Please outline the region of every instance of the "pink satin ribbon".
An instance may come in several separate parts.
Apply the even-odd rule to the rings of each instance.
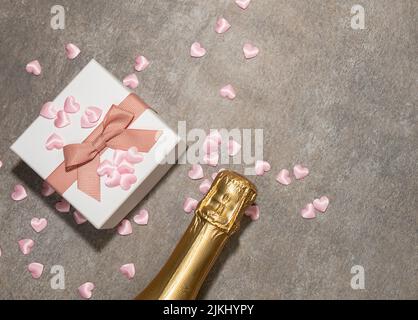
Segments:
[[[139,152],[148,152],[155,143],[158,138],[160,132],[156,130],[128,129],[129,125],[143,113],[148,107],[136,94],[131,94],[117,106],[113,105],[109,110],[102,123],[97,126],[94,130],[82,143],[76,144],[71,144],[64,147],[64,161],[48,176],[47,181],[58,193],[62,194],[76,181],[79,190],[99,201],[101,200],[100,183],[100,178],[97,173],[97,169],[100,163],[100,155],[108,148],[126,150],[133,146],[137,148]]]

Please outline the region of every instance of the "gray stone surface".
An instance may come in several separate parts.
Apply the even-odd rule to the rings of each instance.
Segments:
[[[4,164],[0,171],[0,299],[78,299],[77,287],[86,280],[96,283],[94,299],[130,299],[143,289],[163,264],[192,217],[182,211],[183,196],[199,197],[198,183],[186,177],[189,166],[177,165],[139,206],[150,210],[150,221],[147,227],[134,226],[133,235],[123,238],[113,231],[97,231],[88,224],[77,226],[71,216],[55,212],[53,206],[58,197],[44,198],[39,195],[41,180],[10,151],[9,147],[38,114],[41,104],[53,98],[93,57],[120,79],[132,71],[133,58],[140,52],[151,59],[153,64],[139,75],[140,85],[136,92],[155,108],[174,129],[178,120],[186,120],[190,128],[264,128],[264,156],[273,165],[271,173],[253,179],[259,190],[260,220],[254,223],[245,222],[242,232],[229,243],[201,291],[200,298],[209,299],[389,298],[417,298],[417,174],[418,170],[417,53],[417,1],[412,1],[260,1],[254,0],[245,12],[230,1],[11,1],[0,0],[0,130],[1,134],[0,157]],[[289,168],[301,161],[311,169],[310,177],[286,187],[278,186],[274,175],[282,168]],[[332,201],[327,213],[311,221],[302,220],[298,212],[307,202],[322,194],[327,194]],[[50,26],[50,9],[56,3],[66,7],[66,29],[54,32]],[[350,29],[350,7],[358,2],[366,9],[366,30]],[[56,264],[65,266],[66,290],[51,290],[49,269]],[[351,266],[363,265],[366,273],[366,289],[354,291],[350,288]],[[9,198],[11,189],[18,181],[27,185],[29,197],[19,204]],[[41,280],[32,280],[25,267],[32,261],[42,262],[46,268]],[[242,45],[249,40],[261,49],[260,56],[250,61],[243,59]],[[189,48],[193,41],[200,41],[209,51],[201,60],[189,58]],[[232,102],[218,96],[219,87],[230,82],[237,88],[237,98]],[[18,251],[17,240],[31,237],[37,242],[32,253],[25,257]],[[66,42],[75,42],[83,53],[74,61],[67,61],[63,47]],[[137,276],[130,281],[121,276],[117,268],[128,261],[136,264]],[[40,234],[35,234],[29,224],[33,216],[46,217],[50,226]],[[25,63],[36,58],[43,64],[41,77],[30,76],[24,70]],[[233,25],[225,35],[218,35],[213,30],[216,19],[222,15]],[[243,166],[233,165],[233,169],[242,172]],[[215,170],[204,168],[207,175]]]

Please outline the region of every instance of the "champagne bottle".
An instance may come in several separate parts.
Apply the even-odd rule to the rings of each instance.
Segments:
[[[207,194],[198,204],[192,221],[166,263],[157,275],[145,289],[135,299],[142,300],[152,299],[169,300],[186,300],[195,299],[206,277],[231,235],[238,230],[244,210],[255,201],[257,192],[255,186],[245,178],[235,172],[226,170],[219,172]]]

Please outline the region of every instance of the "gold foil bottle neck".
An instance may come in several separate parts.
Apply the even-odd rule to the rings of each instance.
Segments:
[[[195,211],[195,214],[229,234],[233,233],[239,228],[240,222],[243,212],[247,206],[251,205],[255,200],[257,192],[256,187],[248,180],[242,176],[232,171],[224,170],[217,175],[210,189],[206,195],[199,203]]]

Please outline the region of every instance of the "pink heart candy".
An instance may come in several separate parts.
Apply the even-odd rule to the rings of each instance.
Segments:
[[[97,123],[100,118],[102,114],[102,109],[94,106],[91,106],[86,108],[85,113],[88,121],[92,123]]]
[[[3,165],[3,163],[0,159],[0,169]]]
[[[229,156],[234,156],[238,154],[241,149],[241,145],[236,141],[234,139],[230,139],[228,143],[228,152]]]
[[[296,165],[295,165],[293,169],[293,173],[296,179],[302,179],[307,176],[309,175],[309,169],[298,164]]]
[[[38,60],[34,60],[30,62],[26,65],[26,71],[29,73],[37,76],[41,74],[42,69],[40,64]]]
[[[57,112],[57,116],[55,120],[54,121],[54,125],[58,128],[62,128],[67,126],[71,123],[70,119],[68,115],[64,110],[61,110]]]
[[[75,97],[71,96],[67,97],[64,103],[64,111],[68,113],[77,113],[80,109],[80,105],[77,101],[76,103]]]
[[[136,147],[130,147],[125,154],[124,157],[127,161],[133,164],[139,163],[143,161],[143,156],[138,150]]]
[[[211,130],[208,136],[206,137],[209,139],[211,139],[217,143],[220,144],[222,143],[222,136],[218,130],[216,128],[215,130]]]
[[[110,188],[114,188],[115,187],[120,186],[121,180],[121,175],[117,170],[113,170],[107,177],[105,181],[105,185]]]
[[[36,262],[33,262],[28,265],[28,270],[31,274],[33,279],[39,279],[43,273],[44,265]]]
[[[78,291],[81,297],[85,299],[90,299],[92,296],[92,292],[95,288],[95,285],[91,282],[87,282],[78,287]]]
[[[74,44],[72,43],[68,43],[65,47],[67,58],[71,60],[75,59],[80,53],[81,52],[79,48]]]
[[[229,22],[225,19],[223,18],[221,18],[217,20],[215,28],[215,32],[218,32],[216,33],[221,34],[227,31],[228,31],[231,26]]]
[[[88,220],[78,211],[74,211],[73,213],[73,217],[77,225],[79,225],[84,223]]]
[[[98,123],[96,122],[90,122],[88,119],[87,113],[86,115],[85,113],[81,116],[80,120],[81,128],[85,128],[83,129],[95,127]]]
[[[186,213],[191,213],[197,207],[198,201],[192,198],[188,197],[185,200],[184,205],[183,203],[183,208]]]
[[[124,190],[129,190],[133,184],[135,184],[137,181],[137,177],[133,174],[123,174],[121,177],[120,181],[120,185],[123,191]]]
[[[254,221],[259,219],[260,214],[260,210],[258,205],[252,205],[247,208],[244,213],[248,216]]]
[[[251,0],[236,0],[235,2],[240,8],[244,10],[248,8],[247,7],[249,6]]]
[[[62,149],[64,145],[64,143],[63,138],[59,135],[55,133],[52,133],[48,138],[45,144],[46,149],[49,150],[58,149]]]
[[[56,192],[55,191],[46,181],[43,181],[42,186],[41,192],[42,196],[48,197],[49,196]]]
[[[205,154],[203,157],[203,163],[213,167],[217,166],[219,161],[219,154],[217,153],[212,153],[210,154]]]
[[[204,141],[202,146],[204,154],[209,154],[218,152],[219,148],[219,143],[214,139],[213,139],[209,136],[207,136]]]
[[[188,173],[188,177],[191,179],[196,180],[203,178],[204,174],[203,173],[203,169],[201,165],[197,164],[193,164],[191,169],[190,169]]]
[[[314,207],[312,203],[308,203],[301,211],[301,214],[303,218],[308,219],[312,219],[316,217],[316,215]]]
[[[225,98],[232,100],[236,97],[236,93],[234,87],[233,89],[232,85],[228,84],[220,89],[220,95]]]
[[[135,169],[133,165],[125,159],[124,158],[117,168],[118,171],[121,175],[126,174],[133,174],[135,171]]]
[[[289,185],[291,182],[290,174],[288,170],[284,169],[282,169],[278,174],[276,177],[276,179],[280,184],[285,185]]]
[[[64,213],[68,213],[70,210],[70,205],[65,199],[61,199],[63,200],[58,201],[55,205],[56,210],[59,212]]]
[[[266,161],[261,160],[257,160],[255,164],[255,171],[256,175],[260,176],[265,175],[263,174],[271,169],[271,168],[270,164]]]
[[[27,193],[26,190],[23,185],[19,184],[17,184],[16,186],[15,184],[13,191],[11,195],[11,198],[15,201],[20,201],[26,198],[27,197]]]
[[[139,210],[138,214],[135,215],[133,219],[136,224],[141,225],[147,225],[149,217],[149,215],[148,210],[144,209],[140,209],[142,210]]]
[[[140,72],[144,70],[148,67],[150,63],[147,59],[147,58],[141,55],[135,59],[135,67],[134,67],[136,71]]]
[[[315,209],[323,213],[324,212],[326,211],[329,204],[329,200],[328,197],[324,196],[323,196],[318,199],[316,199],[313,201],[313,205]]]
[[[47,119],[55,119],[57,115],[57,109],[53,104],[52,102],[46,102],[42,107],[39,115]]]
[[[256,47],[249,43],[245,43],[247,44],[244,44],[243,49],[244,55],[246,59],[250,59],[255,57],[257,56],[259,52],[259,48]]]
[[[117,229],[117,231],[120,235],[124,236],[128,235],[132,233],[132,226],[129,220],[125,219],[123,219],[119,225]]]
[[[200,43],[199,42],[195,42],[191,45],[190,54],[193,57],[199,58],[202,57],[206,54],[206,49],[202,47]]]
[[[133,263],[128,263],[130,264],[125,264],[120,267],[120,269],[119,269],[122,274],[129,279],[129,280],[133,278],[135,274],[135,267]]]
[[[18,241],[19,247],[22,253],[25,255],[29,254],[31,252],[34,245],[34,241],[31,239],[22,239]]]
[[[116,168],[111,161],[107,160],[105,160],[101,162],[97,169],[97,174],[100,176],[111,176],[112,173]]]
[[[202,194],[206,194],[209,190],[211,186],[211,184],[212,184],[210,180],[206,179],[200,184],[199,189],[199,190]]]
[[[123,160],[127,158],[127,151],[116,149],[118,150],[114,150],[113,157],[113,164],[116,166],[118,166]]]
[[[132,89],[134,89],[138,87],[139,83],[139,81],[136,75],[137,74],[130,74],[124,78],[123,81],[123,85],[124,85]]]
[[[46,228],[48,223],[47,224],[47,220],[44,218],[37,218],[35,217],[31,219],[31,225],[35,232],[39,233],[40,232]]]

